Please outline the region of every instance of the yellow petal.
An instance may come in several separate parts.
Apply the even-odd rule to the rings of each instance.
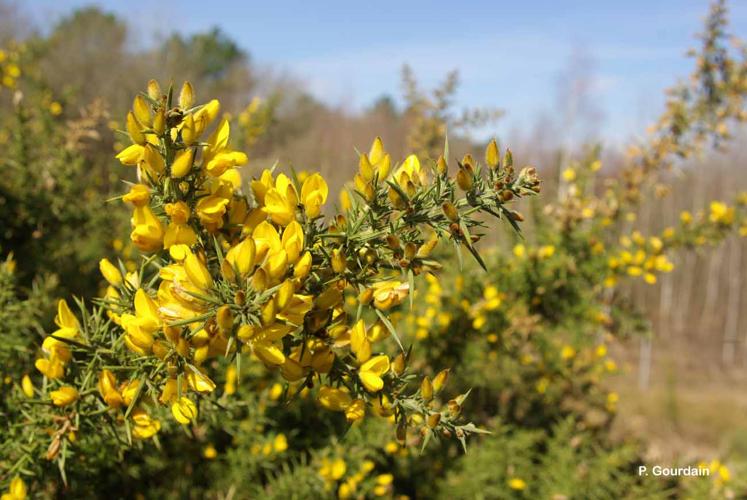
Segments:
[[[171,409],[172,414],[177,421],[182,424],[188,424],[192,422],[197,418],[198,412],[196,405],[193,401],[186,397],[182,397],[172,404]]]
[[[366,372],[362,371],[358,374],[360,379],[366,389],[371,392],[378,392],[383,388],[384,384],[383,379],[377,375],[371,372]]]
[[[183,177],[189,173],[192,167],[194,154],[193,150],[190,148],[176,154],[174,161],[171,167],[171,176],[174,178],[179,178]]]

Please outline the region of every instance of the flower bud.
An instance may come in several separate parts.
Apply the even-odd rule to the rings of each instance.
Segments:
[[[414,258],[417,252],[417,246],[416,244],[412,242],[408,242],[405,246],[404,253],[406,259],[411,260]]]
[[[456,176],[456,181],[458,185],[462,190],[467,191],[471,190],[474,182],[472,174],[465,169],[464,168],[460,168]]]
[[[32,381],[28,374],[25,374],[22,379],[21,386],[23,392],[26,397],[30,398],[34,396],[34,386]]]
[[[190,82],[185,81],[182,87],[179,98],[179,106],[183,111],[192,107],[194,102],[194,93],[193,88]]]
[[[404,372],[406,365],[405,361],[405,357],[403,353],[400,353],[392,362],[391,367],[392,371],[396,376],[400,376]]]
[[[399,421],[396,431],[396,436],[397,440],[401,443],[404,443],[406,439],[407,435],[407,425],[406,421],[403,419]]]
[[[332,250],[331,262],[334,273],[340,274],[344,273],[347,268],[347,264],[345,256],[341,249],[337,248]]]
[[[498,148],[495,139],[491,140],[486,149],[485,156],[485,160],[489,167],[493,170],[497,168],[500,162],[500,158]]]
[[[433,397],[433,386],[428,376],[424,377],[420,388],[421,396],[425,402],[431,401]]]
[[[515,221],[519,222],[524,221],[524,217],[523,216],[520,212],[516,211],[511,211],[509,214],[511,218]]]
[[[394,188],[390,187],[388,193],[388,197],[393,206],[398,209],[403,209],[406,205],[405,201],[402,197],[399,192],[397,192]]]
[[[439,175],[444,176],[448,175],[448,165],[445,160],[443,156],[439,156],[438,160],[436,164],[436,169]]]
[[[474,172],[474,162],[473,158],[470,154],[466,154],[463,158],[460,167],[467,170],[470,174]]]
[[[435,376],[432,384],[434,392],[436,393],[440,392],[443,387],[446,383],[448,379],[449,373],[449,369],[444,369]]]
[[[157,101],[161,99],[162,93],[160,86],[156,80],[151,79],[148,83],[147,87],[147,91],[149,96],[152,100]]]
[[[395,250],[400,248],[400,240],[396,235],[392,234],[386,236],[387,243],[390,249]]]
[[[444,213],[449,220],[456,223],[459,219],[459,214],[457,209],[452,203],[447,201],[442,204],[442,209]]]
[[[507,169],[513,167],[513,160],[511,150],[507,148],[503,160],[503,167]]]
[[[218,308],[216,315],[216,322],[221,332],[226,333],[230,332],[233,325],[233,314],[230,308],[226,303]]]
[[[427,423],[428,427],[432,429],[438,426],[439,423],[441,419],[441,413],[436,413],[429,415],[427,419]]]
[[[447,405],[449,410],[449,413],[453,416],[458,416],[461,411],[461,405],[455,400],[453,399],[448,401]]]

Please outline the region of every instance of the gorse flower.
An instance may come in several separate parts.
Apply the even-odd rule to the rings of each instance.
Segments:
[[[18,475],[11,480],[9,488],[7,492],[3,493],[0,497],[1,500],[25,500],[27,497],[27,489],[26,485],[22,479]]]
[[[42,346],[43,357],[36,360],[35,366],[43,375],[50,379],[59,379],[63,377],[65,372],[65,366],[70,360],[72,356],[69,345],[64,341],[77,339],[79,335],[79,323],[64,300],[58,301],[58,311],[55,318],[55,322],[59,328],[43,341]]]

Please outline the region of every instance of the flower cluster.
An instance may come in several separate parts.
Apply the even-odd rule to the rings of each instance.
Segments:
[[[357,498],[361,489],[370,490],[374,497],[383,497],[390,496],[392,492],[393,475],[388,473],[373,475],[376,465],[372,460],[366,459],[361,462],[358,470],[354,472],[349,470],[349,466],[343,458],[337,457],[329,458],[324,456],[321,460],[321,465],[319,469],[319,475],[324,482],[325,490],[334,491],[339,499]]]
[[[612,287],[616,285],[618,276],[623,275],[635,277],[642,277],[647,284],[654,284],[658,281],[656,273],[668,273],[674,269],[674,265],[663,252],[665,243],[658,237],[644,238],[639,231],[634,231],[630,237],[626,236],[621,237],[620,242],[621,249],[615,254],[611,255],[608,260],[609,272],[605,280],[605,286]]]
[[[58,429],[46,457],[63,461],[73,436],[85,422],[79,415],[106,417],[128,440],[154,438],[164,426],[167,413],[180,425],[192,425],[206,408],[218,408],[216,380],[225,379],[225,394],[235,394],[242,363],[258,364],[284,380],[287,398],[313,388],[320,408],[343,413],[349,422],[360,421],[368,412],[394,421],[399,439],[405,440],[408,426],[417,425],[427,440],[436,435],[455,436],[462,441],[478,427],[460,422],[464,394],[436,407],[433,396],[445,385],[448,369],[412,388],[416,375],[408,368],[409,356],[390,318],[413,291],[416,276],[442,267],[432,251],[440,241],[450,241],[458,253],[465,249],[483,263],[474,245],[487,225],[481,214],[491,214],[517,227],[523,216],[508,207],[513,200],[539,192],[539,181],[532,167],[515,174],[511,152],[501,155],[495,142],[488,144],[485,168],[467,154],[450,176],[447,151],[434,163],[411,155],[397,165],[377,137],[368,153],[361,153],[353,186],[345,191],[344,212],[327,220],[324,209],[329,195],[326,180],[317,173],[295,175],[268,168],[245,183],[238,169],[248,163],[247,155],[231,148],[229,120],[219,117],[219,101],[197,104],[191,84],[185,82],[178,97],[151,81],[146,92],[137,96],[126,119],[126,132],[132,143],[116,156],[123,164],[137,169],[137,181],[121,199],[132,207],[130,241],[145,255],[139,269],[102,259],[99,268],[109,286],[91,313],[80,302],[80,320],[64,300],[58,304],[57,329],[45,339],[35,366],[46,379],[39,394],[58,408]],[[287,445],[277,440],[267,449],[282,452]]]
[[[0,48],[0,90],[4,87],[8,89],[15,89],[17,85],[17,81],[21,76],[21,69],[19,65],[20,53],[20,48],[14,45],[4,48]]]

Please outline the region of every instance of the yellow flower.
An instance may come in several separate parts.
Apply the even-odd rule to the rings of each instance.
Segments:
[[[23,393],[26,397],[30,398],[34,396],[34,386],[32,381],[28,374],[25,374],[22,379],[21,385]]]
[[[264,210],[273,222],[282,226],[287,226],[291,221],[295,220],[295,214],[296,208],[299,202],[295,188],[289,178],[283,174],[280,174],[275,181],[275,186],[268,189],[264,196]]]
[[[573,347],[569,345],[566,345],[562,347],[561,352],[561,357],[563,360],[567,360],[571,359],[576,356],[576,351]]]
[[[295,264],[299,259],[304,247],[305,239],[302,226],[296,221],[292,221],[283,231],[281,243],[284,250],[285,250],[289,264]]]
[[[725,203],[716,201],[712,201],[710,204],[710,212],[709,219],[711,222],[723,224],[731,224],[734,218],[734,208],[728,207]]]
[[[213,391],[216,387],[214,382],[206,375],[203,372],[199,371],[190,370],[187,374],[187,380],[190,388],[197,392],[202,393],[208,393]]]
[[[360,319],[350,330],[350,349],[356,357],[358,361],[362,363],[368,361],[371,356],[371,345],[367,335],[364,320]]]
[[[190,246],[194,245],[197,241],[197,236],[194,230],[187,224],[190,214],[190,210],[186,203],[181,201],[174,203],[168,203],[163,207],[171,219],[171,222],[168,227],[164,236],[164,248],[168,250],[171,246],[182,244]]]
[[[374,305],[377,309],[386,310],[401,303],[408,294],[409,290],[409,284],[395,280],[376,283],[373,285],[374,295]]]
[[[340,458],[331,461],[326,458],[322,460],[322,466],[320,469],[320,474],[326,481],[336,481],[344,477],[347,468],[344,460]]]
[[[349,407],[353,400],[347,390],[333,388],[328,386],[320,387],[317,399],[321,406],[330,411],[344,411]]]
[[[718,468],[717,470],[718,474],[717,481],[719,481],[722,483],[728,482],[730,480],[731,476],[730,470],[725,465],[721,464]]]
[[[281,453],[287,450],[288,446],[287,439],[285,435],[281,433],[276,436],[273,441],[273,448],[276,453]]]
[[[59,389],[50,392],[50,397],[52,400],[54,405],[62,407],[67,406],[74,403],[78,399],[79,395],[77,389],[71,386],[64,386]]]
[[[117,381],[115,375],[110,371],[105,369],[99,374],[98,389],[106,404],[113,408],[118,408],[125,402],[123,397],[117,388]]]
[[[160,422],[149,415],[141,408],[138,408],[132,411],[131,416],[133,422],[132,433],[133,436],[139,439],[147,439],[155,435],[160,430],[161,426]]]
[[[125,342],[128,347],[136,353],[143,354],[150,352],[154,342],[154,333],[161,327],[162,323],[157,305],[144,289],[139,288],[135,294],[134,301],[135,314],[133,315],[128,313],[121,316],[121,324],[126,333],[125,338]]]
[[[224,394],[229,395],[233,395],[236,391],[237,371],[235,365],[232,364],[227,367],[226,371],[224,389]]]
[[[208,140],[203,152],[203,164],[206,171],[210,176],[218,177],[233,168],[244,165],[248,162],[248,158],[246,154],[241,152],[232,151],[228,149],[228,144],[230,133],[230,125],[228,120],[224,119],[218,126]]]
[[[223,217],[227,211],[227,207],[230,201],[229,199],[218,194],[211,194],[211,195],[200,198],[195,207],[195,211],[203,226],[211,231],[222,227],[223,223]]]
[[[545,394],[548,387],[549,387],[550,381],[547,377],[543,377],[538,380],[538,381],[535,388],[539,394]]]
[[[421,166],[419,160],[416,155],[410,154],[393,175],[395,182],[406,192],[408,196],[413,196],[416,191],[416,187],[425,184],[427,179],[425,170],[421,170]],[[394,195],[395,191],[390,191],[390,195]],[[400,197],[397,193],[396,197]]]
[[[149,198],[148,188],[145,185],[139,184],[133,186],[128,194],[123,197],[123,200],[134,205],[134,210],[131,222],[133,230],[130,236],[134,244],[141,250],[145,252],[153,252],[162,248],[163,230],[160,220],[156,217],[147,205]]]
[[[380,137],[376,137],[373,142],[369,151],[368,155],[362,154],[359,160],[359,177],[364,184],[371,182],[377,175],[379,182],[384,181],[388,175],[391,163],[391,159],[389,154],[385,152],[383,143]]]
[[[221,176],[234,167],[242,166],[249,162],[247,155],[245,153],[236,151],[224,151],[218,153],[208,161],[205,167],[208,174],[215,177]]]
[[[50,379],[60,379],[64,374],[64,363],[56,356],[53,355],[48,358],[40,358],[35,361],[35,366],[40,373]]]
[[[567,182],[573,182],[576,178],[576,173],[574,169],[572,168],[568,168],[563,171],[562,175],[563,179]]]
[[[10,483],[8,491],[2,495],[1,500],[25,500],[27,497],[27,488],[24,482],[20,476],[15,476]]]
[[[351,403],[345,411],[346,418],[348,422],[356,422],[361,420],[364,418],[366,405],[364,400],[360,399],[357,399]]]
[[[359,376],[360,379],[366,389],[371,392],[378,392],[383,388],[384,384],[382,376],[388,372],[390,367],[389,357],[385,355],[379,355],[370,359],[360,367]]]
[[[203,450],[203,457],[209,460],[215,459],[216,458],[218,453],[214,446],[212,444],[208,444]]]
[[[140,384],[140,380],[129,380],[122,385],[121,389],[121,393],[125,404],[130,405],[137,395],[139,390]]]
[[[49,336],[45,338],[42,344],[42,350],[46,357],[36,360],[35,365],[37,369],[47,377],[51,379],[56,379],[61,378],[64,374],[64,366],[70,359],[72,355],[67,343],[59,339],[75,339],[78,335],[80,325],[64,299],[58,302],[58,311],[55,318],[55,322],[59,328]]]
[[[309,218],[314,218],[320,215],[321,208],[326,202],[328,195],[328,188],[327,184],[323,178],[319,173],[315,173],[304,180],[301,190],[301,202],[304,206],[305,212]]]
[[[172,404],[171,409],[172,414],[177,421],[182,424],[188,424],[194,421],[198,415],[198,411],[194,402],[186,397],[182,396]]]
[[[54,102],[50,103],[49,108],[50,113],[54,116],[58,116],[62,113],[63,109],[61,104],[56,101],[52,101]]]
[[[607,394],[606,401],[606,405],[605,405],[608,411],[613,412],[616,410],[616,406],[618,401],[619,401],[619,395],[615,392],[611,392]]]
[[[525,489],[527,485],[525,481],[523,479],[519,478],[510,478],[512,479],[508,480],[508,487],[514,490],[520,491]]]
[[[100,260],[99,265],[100,272],[103,276],[112,286],[117,287],[121,285],[123,280],[122,274],[118,268],[111,263],[108,259],[105,258]]]
[[[545,259],[553,256],[555,252],[555,247],[552,245],[544,245],[539,248],[537,254],[540,259]]]

